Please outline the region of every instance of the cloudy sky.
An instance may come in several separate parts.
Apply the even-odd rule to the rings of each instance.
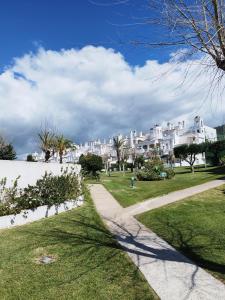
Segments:
[[[225,120],[225,109],[222,96],[218,95],[217,91],[208,93],[210,84],[209,76],[202,67],[199,59],[178,63],[172,50],[166,52],[162,59],[158,50],[150,51],[149,55],[141,50],[136,50],[130,54],[129,47],[122,48],[118,46],[107,44],[107,39],[101,42],[97,33],[102,34],[100,27],[95,33],[95,42],[90,38],[86,37],[85,46],[74,45],[69,47],[68,40],[72,40],[72,31],[70,37],[48,38],[41,25],[39,29],[26,31],[23,24],[18,23],[10,29],[10,34],[18,42],[18,46],[12,47],[11,41],[5,40],[6,50],[2,51],[0,81],[0,132],[8,138],[15,146],[18,154],[31,152],[38,148],[37,141],[37,133],[45,123],[55,128],[76,142],[82,142],[99,137],[104,138],[120,133],[127,133],[132,129],[147,131],[154,124],[172,120],[177,121],[185,119],[190,122],[196,114],[200,114],[208,125],[221,125]],[[100,20],[109,27],[108,33],[115,34],[106,16]],[[8,9],[8,13],[12,12],[15,21],[23,14]],[[84,10],[83,4],[77,4],[76,9],[77,15]],[[94,10],[104,10],[108,11],[107,6],[101,7],[94,6]],[[34,6],[26,7],[25,12],[33,13]],[[24,44],[28,39],[33,42],[31,46]],[[88,0],[86,8],[93,7]],[[63,25],[61,30],[66,30],[68,24]],[[24,33],[20,40],[19,31]],[[64,5],[61,1],[57,0],[57,4]],[[90,30],[91,24],[85,26]],[[34,25],[31,18],[28,22]],[[50,32],[54,26],[50,24]],[[6,38],[3,33],[3,40]],[[41,42],[44,36],[45,40]]]

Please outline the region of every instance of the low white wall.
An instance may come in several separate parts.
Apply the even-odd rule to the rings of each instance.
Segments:
[[[19,175],[21,176],[18,182],[18,186],[22,188],[26,187],[29,183],[30,184],[32,185],[36,183],[37,179],[39,179],[43,176],[46,171],[51,172],[55,175],[59,175],[60,173],[61,168],[69,167],[75,167],[76,173],[79,174],[81,169],[80,165],[68,164],[48,163],[36,162],[16,161],[12,161],[0,160],[0,179],[4,178],[5,176],[7,179],[7,186],[13,185],[12,184],[12,183]]]
[[[0,229],[4,229],[22,225],[35,221],[52,216],[59,214],[59,213],[67,211],[80,206],[82,205],[84,200],[83,196],[79,196],[76,200],[67,201],[59,205],[58,206],[54,205],[49,208],[47,205],[41,206],[32,210],[23,210],[20,214],[4,216],[0,217]]]

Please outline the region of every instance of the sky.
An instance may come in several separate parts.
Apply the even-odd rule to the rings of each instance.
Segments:
[[[201,114],[207,124],[211,126],[223,124],[225,117],[225,109],[222,102],[222,96],[214,92],[209,95],[210,77],[204,70],[200,72],[200,58],[176,64],[176,49],[149,49],[132,45],[130,41],[157,38],[163,33],[143,24],[143,20],[152,13],[146,6],[146,0],[91,1],[85,0],[38,0],[25,0],[15,1],[9,0],[1,3],[0,19],[0,132],[14,145],[19,156],[23,154],[38,150],[37,133],[44,124],[51,126],[78,143],[97,138],[105,138],[120,133],[128,134],[131,129],[146,131],[156,123],[167,121],[192,120],[196,114]]]
[[[154,34],[148,26],[134,24],[143,23],[143,18],[151,13],[150,10],[146,10],[146,0],[132,0],[128,1],[112,0],[39,0],[22,0],[18,1],[12,0],[1,2],[0,19],[0,29],[1,45],[5,45],[0,50],[0,66],[3,68],[12,62],[12,58],[21,56],[30,51],[35,51],[40,45],[47,49],[59,50],[63,48],[67,49],[74,48],[80,48],[89,44],[98,46],[111,47],[116,50],[121,52],[126,56],[126,60],[133,65],[138,64],[143,64],[148,58],[164,60],[168,58],[168,52],[162,51],[151,51],[151,53],[146,49],[137,49],[129,44],[131,41]],[[121,3],[116,5],[115,3]]]

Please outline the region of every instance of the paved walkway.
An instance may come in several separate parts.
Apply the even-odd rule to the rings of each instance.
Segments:
[[[202,184],[188,188],[170,193],[166,195],[154,198],[152,198],[128,207],[124,209],[124,212],[130,215],[134,216],[153,209],[178,201],[183,200],[183,199],[194,195],[205,191],[222,185],[225,184],[225,179],[218,179],[220,180],[215,180]]]
[[[150,285],[162,300],[183,300],[188,299],[195,300],[225,300],[225,286],[211,275],[193,263],[156,235],[135,219],[131,213],[143,212],[143,207],[144,202],[140,204],[142,208],[138,211],[138,205],[133,206],[132,210],[122,208],[109,192],[100,184],[90,185],[90,192],[96,206],[97,210],[110,230],[138,268],[144,275]],[[159,200],[165,196],[157,198],[160,202],[160,206],[166,204],[166,200]],[[203,191],[199,187],[195,187],[197,192]],[[147,200],[146,209],[148,210],[150,206]],[[178,194],[174,201],[179,201]],[[215,185],[207,185],[209,189]],[[173,202],[171,198],[169,203]],[[181,190],[179,195],[182,196]],[[195,192],[189,189],[189,191]]]

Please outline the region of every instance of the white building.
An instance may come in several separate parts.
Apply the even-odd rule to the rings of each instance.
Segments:
[[[142,148],[146,150],[150,150],[151,148],[158,147],[163,155],[169,154],[176,146],[184,144],[190,144],[194,143],[198,144],[202,143],[206,141],[217,141],[217,136],[216,129],[210,127],[205,125],[202,118],[198,116],[195,116],[193,126],[187,128],[184,121],[180,122],[176,125],[167,122],[167,126],[163,128],[159,125],[155,125],[146,136],[145,140],[143,142],[139,142],[139,148]]]
[[[199,116],[195,116],[192,127],[186,127],[185,121],[179,122],[175,125],[169,122],[163,127],[157,124],[144,134],[143,132],[137,133],[135,130],[130,132],[129,137],[120,134],[119,138],[124,140],[124,145],[129,149],[130,153],[135,151],[135,154],[141,154],[147,157],[152,151],[157,151],[161,156],[165,156],[171,154],[176,146],[184,144],[190,144],[194,143],[199,144],[206,141],[217,141],[217,136],[216,129],[210,127],[205,125],[202,118]],[[111,138],[107,141],[98,139],[94,141],[90,141],[80,145],[76,145],[76,150],[70,151],[69,149],[63,158],[63,162],[77,162],[81,154],[93,153],[101,156],[111,164],[116,162],[116,152],[113,147],[113,139]],[[196,164],[200,164],[204,163],[204,156],[198,154]],[[58,161],[59,159],[56,153],[51,159],[51,161]],[[128,162],[132,162],[132,155],[129,155]],[[44,159],[44,153],[37,160]],[[182,165],[187,165],[184,161]]]

